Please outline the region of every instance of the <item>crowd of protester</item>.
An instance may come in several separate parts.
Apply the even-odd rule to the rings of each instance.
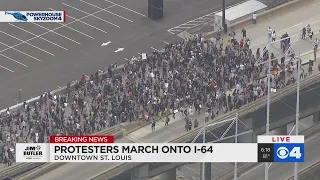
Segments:
[[[165,118],[167,126],[170,120],[167,114],[173,114],[173,119],[175,114],[182,111],[187,117],[190,108],[197,113],[205,110],[206,120],[214,119],[220,113],[225,113],[262,97],[267,93],[265,74],[269,68],[262,62],[269,60],[267,50],[253,52],[250,48],[250,40],[247,36],[246,30],[242,29],[243,38],[238,42],[235,37],[235,32],[231,32],[229,39],[226,45],[219,33],[215,38],[205,39],[199,34],[186,40],[178,41],[168,45],[161,51],[148,54],[148,58],[134,57],[120,68],[115,64],[111,65],[102,73],[97,72],[88,77],[83,75],[77,82],[75,86],[67,85],[66,93],[62,95],[56,95],[48,93],[41,95],[39,101],[25,103],[16,110],[9,109],[0,115],[0,145],[1,161],[9,166],[14,162],[14,155],[15,143],[28,142],[48,142],[48,135],[78,135],[89,134],[124,122],[141,121],[150,121],[154,128],[155,120]],[[286,73],[291,73],[280,68],[284,61],[279,62],[274,59],[273,63],[272,89],[278,89],[284,86],[289,82]],[[186,123],[186,129],[191,129],[191,120]],[[289,78],[292,84],[295,79]]]

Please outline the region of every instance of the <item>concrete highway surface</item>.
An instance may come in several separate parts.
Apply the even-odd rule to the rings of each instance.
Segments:
[[[164,18],[158,21],[154,21],[147,18],[148,0],[136,0],[132,1],[124,0],[96,0],[92,1],[86,0],[58,0],[54,1],[44,0],[12,0],[1,4],[2,10],[24,10],[29,11],[65,10],[67,14],[67,23],[1,23],[0,30],[0,82],[1,86],[0,103],[1,110],[17,103],[18,99],[18,90],[21,89],[22,100],[26,100],[65,85],[69,82],[79,79],[82,74],[90,75],[100,68],[106,68],[113,63],[123,64],[128,59],[145,52],[151,52],[157,49],[162,49],[169,42],[173,42],[179,38],[166,30],[190,20],[221,9],[221,0],[165,0],[164,5]],[[227,0],[227,6],[241,2],[243,0]],[[112,42],[104,47],[100,45],[107,42]]]
[[[290,36],[297,33],[306,25],[310,24],[315,33],[315,37],[319,37],[319,34],[315,32],[320,30],[320,16],[316,8],[320,6],[320,2],[316,2],[303,6],[298,9],[294,9],[289,12],[279,14],[271,18],[262,21],[258,21],[258,24],[245,27],[247,31],[247,36],[251,39],[253,52],[258,47],[263,48],[267,43],[267,29],[269,26],[275,30],[276,30],[278,37],[287,31]],[[87,179],[105,171],[117,164],[115,163],[69,163],[59,168],[40,177],[36,180],[75,179]],[[185,131],[184,127],[185,121],[181,118],[177,117],[177,119],[172,121],[169,127],[165,128],[163,121],[157,124],[156,131],[152,132],[150,127],[146,127],[130,134],[119,142],[165,142],[184,133]],[[192,164],[181,168],[178,172],[179,177],[185,179],[195,179],[199,178],[199,164]],[[277,174],[285,176],[286,173],[290,177],[291,165],[281,166],[283,165],[272,165],[270,168],[270,178],[277,180]],[[307,54],[313,47],[312,42],[307,40],[301,40],[297,38],[297,42],[294,46],[294,50],[303,54]],[[233,163],[213,164],[213,172],[214,176],[218,176],[233,168]],[[244,180],[255,180],[264,176],[260,172],[262,167],[258,167],[257,170],[248,173],[240,178]],[[303,164],[307,165],[312,157],[308,155],[310,146],[312,148],[317,138],[310,139],[306,147],[308,152],[306,158],[306,163]],[[302,122],[300,129],[301,130],[311,126],[310,118]],[[276,53],[279,47],[279,43],[276,43],[271,51],[280,56],[280,53]],[[305,63],[314,56],[310,54],[305,56],[302,58]],[[204,117],[198,117],[198,121],[203,121]],[[291,131],[292,125],[288,126],[288,133]],[[317,152],[310,148],[311,154]],[[237,29],[237,36],[241,35]],[[314,70],[318,69],[315,66]],[[282,168],[282,171],[278,170]]]

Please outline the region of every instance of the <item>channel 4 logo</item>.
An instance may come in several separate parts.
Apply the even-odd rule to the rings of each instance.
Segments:
[[[285,143],[281,144],[274,144],[274,162],[304,162],[304,144],[302,143]]]

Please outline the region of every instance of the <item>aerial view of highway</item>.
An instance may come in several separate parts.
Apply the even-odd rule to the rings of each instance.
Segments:
[[[0,179],[15,180],[170,180],[308,180],[319,179],[320,147],[320,65],[318,48],[320,36],[320,1],[316,0],[137,0],[61,0],[57,1],[41,0],[15,0],[1,3],[0,20]],[[215,144],[220,143],[257,144],[259,135],[283,137],[304,136],[304,161],[300,163],[254,162],[229,162],[172,160],[168,162],[149,161],[75,162],[47,163],[53,161],[19,161],[17,143],[37,143],[39,148],[52,141],[51,136],[83,137],[89,135],[112,135],[116,144],[184,143],[195,144],[200,143]],[[30,17],[37,12],[55,12],[63,19],[38,22]]]

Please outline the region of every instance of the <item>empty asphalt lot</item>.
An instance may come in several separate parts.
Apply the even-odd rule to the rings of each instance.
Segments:
[[[1,11],[24,10],[67,10],[67,23],[60,23],[0,23],[0,109],[16,104],[18,100],[18,90],[21,89],[21,97],[23,101],[39,95],[44,92],[53,90],[79,78],[83,74],[89,74],[116,62],[120,64],[125,62],[125,58],[130,58],[141,53],[163,48],[167,42],[171,42],[179,38],[166,30],[185,22],[221,9],[221,0],[165,0],[164,18],[158,21],[153,21],[147,18],[147,0],[89,0],[70,0],[66,1],[32,0],[28,1],[20,0],[12,0],[1,3]],[[106,46],[101,46],[101,43],[112,42]],[[115,52],[119,48],[124,48],[123,51]]]

